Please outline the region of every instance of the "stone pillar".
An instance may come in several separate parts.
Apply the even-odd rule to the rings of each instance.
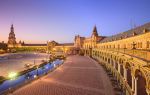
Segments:
[[[118,64],[118,71],[120,75],[120,64]]]
[[[135,79],[132,75],[132,91],[134,91],[135,87]]]
[[[135,90],[134,95],[137,95],[137,87],[138,85],[137,84],[138,78],[135,78]]]
[[[114,69],[116,66],[116,61],[113,61]]]
[[[127,82],[127,70],[124,66],[124,78]]]
[[[147,87],[146,89],[147,95],[150,95],[150,91]]]

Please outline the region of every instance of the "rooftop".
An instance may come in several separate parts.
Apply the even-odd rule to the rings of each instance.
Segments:
[[[107,37],[100,41],[100,43],[113,41],[126,38],[131,37],[133,37],[135,35],[139,35],[145,33],[143,31],[144,29],[149,30],[150,30],[150,22],[148,23],[147,23],[143,25],[139,26],[135,28],[121,33],[111,36]]]
[[[25,44],[22,46],[47,46],[47,44]]]
[[[73,43],[62,43],[60,44],[56,45],[58,46],[73,46],[75,44]]]

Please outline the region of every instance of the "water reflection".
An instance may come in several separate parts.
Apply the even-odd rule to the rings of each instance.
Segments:
[[[25,84],[26,83],[35,79],[36,78],[38,77],[36,76],[41,76],[48,73],[48,72],[52,70],[57,66],[63,63],[63,60],[60,60],[58,59],[41,67],[37,69],[31,71],[27,73],[25,73],[25,74],[18,77],[14,80],[8,80],[4,81],[1,85],[0,83],[0,94],[1,94],[7,91],[13,89],[11,88],[16,88],[20,86]]]

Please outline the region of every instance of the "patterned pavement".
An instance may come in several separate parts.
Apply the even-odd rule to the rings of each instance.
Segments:
[[[45,76],[23,87],[17,90],[10,95],[115,95],[114,92],[116,91],[114,91],[108,76],[107,75],[107,74],[103,69],[97,62],[93,60],[88,57],[82,56],[71,56],[67,58],[67,59],[62,66],[61,66],[52,72]]]

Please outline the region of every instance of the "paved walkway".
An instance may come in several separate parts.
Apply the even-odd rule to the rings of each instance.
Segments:
[[[72,56],[68,57],[64,64],[58,68],[54,71],[38,80],[35,81],[17,90],[12,94],[10,95],[114,95],[113,87],[112,86],[110,81],[102,67],[95,61],[87,57],[83,56]]]

